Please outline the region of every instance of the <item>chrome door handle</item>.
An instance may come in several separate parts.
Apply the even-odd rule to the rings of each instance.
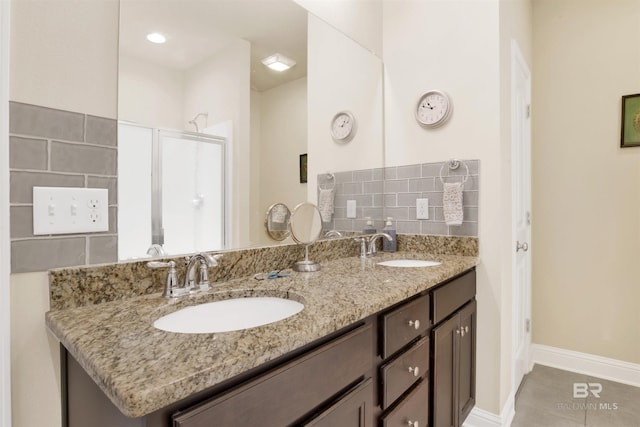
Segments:
[[[516,248],[516,252],[523,250],[523,252],[527,252],[529,248],[528,243],[526,242],[521,243],[518,241],[517,240]]]

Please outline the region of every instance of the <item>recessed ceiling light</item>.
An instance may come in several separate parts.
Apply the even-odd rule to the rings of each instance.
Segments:
[[[151,33],[146,36],[146,37],[150,42],[158,44],[161,44],[166,42],[166,37],[159,33]]]
[[[265,58],[261,62],[268,67],[276,71],[284,71],[296,65],[296,61],[278,53],[277,53]]]

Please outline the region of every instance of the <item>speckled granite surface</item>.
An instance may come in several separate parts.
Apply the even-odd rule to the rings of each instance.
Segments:
[[[315,273],[292,273],[291,277],[259,281],[249,277],[231,280],[216,287],[207,294],[175,300],[164,299],[158,294],[144,295],[111,302],[49,312],[46,316],[47,325],[52,332],[79,362],[105,393],[125,415],[138,418],[278,357],[369,316],[475,266],[477,257],[407,252],[382,254],[375,259],[361,260],[358,256],[324,261],[322,270]],[[290,297],[304,303],[305,309],[296,315],[272,324],[236,332],[209,334],[177,334],[157,330],[152,326],[153,320],[187,305],[245,295]],[[394,268],[375,265],[382,260],[400,258],[431,259],[441,261],[442,265],[426,268]]]
[[[57,310],[103,303],[162,291],[165,282],[166,270],[150,270],[146,265],[147,260],[133,262],[58,269],[49,271],[51,310]],[[276,245],[274,246],[217,252],[225,254],[217,267],[209,270],[210,282],[223,282],[248,276],[256,272],[277,270],[291,267],[295,261],[303,259],[304,253],[303,247],[296,245]],[[398,249],[412,252],[474,256],[478,256],[478,239],[473,237],[459,237],[398,234]],[[310,246],[310,259],[317,262],[324,262],[357,255],[360,247],[349,237],[319,241]],[[184,277],[184,257],[169,258],[176,261],[180,278]]]

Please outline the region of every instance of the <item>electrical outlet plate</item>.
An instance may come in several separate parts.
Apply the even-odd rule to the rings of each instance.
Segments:
[[[429,200],[426,198],[422,199],[416,199],[416,218],[419,219],[429,219]]]
[[[356,218],[356,209],[357,203],[356,205],[356,200],[347,200],[347,218]]]
[[[34,235],[65,234],[108,231],[109,227],[108,206],[108,189],[49,187],[33,187],[33,221]]]

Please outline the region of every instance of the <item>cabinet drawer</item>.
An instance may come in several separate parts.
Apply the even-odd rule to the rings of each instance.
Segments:
[[[310,421],[302,424],[303,427],[373,427],[373,382],[370,378],[355,387],[334,404]]]
[[[433,314],[433,324],[435,325],[450,315],[467,302],[474,298],[476,293],[476,272],[474,270],[438,288],[432,292]]]
[[[382,382],[382,408],[385,409],[401,396],[409,387],[422,378],[426,378],[429,370],[429,338],[425,337],[394,359],[382,366],[381,370]]]
[[[382,427],[407,427],[411,421],[414,426],[424,427],[428,426],[429,410],[429,392],[428,381],[424,380],[397,406],[383,418]]]
[[[173,416],[175,427],[202,427],[214,425],[237,425],[271,427],[280,427],[291,424],[364,375],[373,365],[374,343],[373,328],[371,324],[366,324],[327,344],[261,377],[213,399]]]
[[[382,355],[383,359],[391,355],[413,340],[422,335],[430,329],[430,317],[429,296],[425,295],[405,304],[382,316]]]

